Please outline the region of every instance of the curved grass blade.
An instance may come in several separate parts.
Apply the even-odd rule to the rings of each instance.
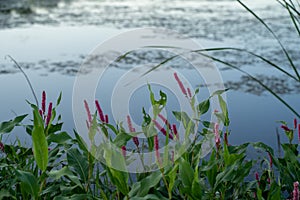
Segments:
[[[38,104],[38,100],[32,85],[27,75],[21,67],[16,61],[16,60],[9,55],[6,55],[6,57],[8,57],[16,66],[21,72],[24,76],[27,82],[30,87],[32,93],[36,102],[36,106],[40,105]]]
[[[202,50],[196,50],[188,52],[189,53],[192,52],[194,52],[211,59],[218,62],[226,65],[248,76],[259,84],[269,92],[275,97],[282,103],[291,111],[298,117],[300,117],[300,114],[296,111],[283,99],[273,91],[269,87],[264,84],[259,80],[250,74],[236,66],[233,65],[229,63],[216,58],[212,56],[207,55],[200,52],[203,51],[211,50],[213,49],[204,49]],[[171,57],[161,63],[160,63],[149,70],[145,73],[144,73],[145,75],[156,69],[169,61],[179,56],[185,54],[183,53]],[[286,71],[279,67],[278,69],[282,69],[280,71]],[[223,48],[216,48],[215,50],[219,49],[219,50]],[[267,61],[267,59],[262,59],[265,61]],[[262,58],[264,57],[258,56]],[[268,61],[268,62],[272,63],[269,61]],[[226,49],[225,47],[224,49]],[[227,49],[229,49],[228,47]],[[286,73],[288,73],[287,71]]]
[[[185,49],[183,50],[189,51],[176,55],[178,56],[183,55],[186,53],[202,51],[220,51],[231,50],[244,52],[249,54],[253,56],[258,58],[268,64],[280,71],[282,72],[291,78],[297,81],[300,81],[295,76],[285,70],[281,67],[264,57],[253,52],[248,50],[239,48],[231,47],[220,47],[218,48],[210,48],[195,50]],[[143,74],[143,76],[158,68],[162,65],[176,57],[170,57],[162,63],[160,63],[154,67],[150,70]],[[181,48],[179,47],[174,47],[156,46],[146,46],[146,48],[152,47],[155,48]]]
[[[275,97],[282,103],[291,111],[298,117],[300,118],[300,114],[296,111],[283,99],[262,82],[250,74],[236,66],[233,65],[227,62],[225,62],[221,60],[205,54],[201,53],[200,54],[209,58],[213,60],[228,66],[236,70],[241,72],[241,73],[245,74],[252,79],[258,83],[269,92]]]
[[[265,27],[272,35],[276,40],[280,46],[288,60],[298,79],[300,82],[300,77],[299,73],[290,56],[287,51],[283,45],[280,40],[270,27],[256,14],[248,7],[243,3],[239,0],[237,0],[241,5],[257,19],[258,19],[260,23],[264,25]]]
[[[286,2],[286,8],[288,11],[291,19],[298,34],[300,37],[300,30],[298,25],[299,23],[299,21],[294,15],[291,11],[290,8]]]
[[[276,1],[284,7],[286,7],[285,4],[291,9],[298,15],[300,16],[300,11],[298,11],[296,7],[292,1],[290,0],[291,4],[289,4],[286,0],[282,0],[284,1],[282,2],[279,0]],[[298,1],[298,5],[300,8],[300,4]]]

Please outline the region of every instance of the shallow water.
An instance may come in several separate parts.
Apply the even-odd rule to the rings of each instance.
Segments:
[[[287,61],[275,40],[271,37],[270,33],[235,1],[198,1],[194,0],[184,1],[144,1],[122,0],[108,1],[79,0],[75,1],[56,1],[51,5],[19,3],[6,5],[0,1],[0,45],[0,65],[1,121],[14,117],[12,110],[18,114],[27,113],[31,110],[24,100],[28,99],[33,102],[32,96],[23,76],[4,55],[12,55],[27,72],[39,96],[44,89],[53,102],[61,90],[63,91],[63,99],[61,107],[65,130],[72,131],[74,125],[72,113],[72,91],[76,73],[84,59],[98,44],[117,34],[134,28],[151,27],[169,28],[195,40],[202,46],[208,48],[230,46],[246,48],[269,58],[291,72]],[[227,94],[232,133],[231,142],[235,144],[250,141],[263,141],[273,146],[276,146],[276,127],[280,127],[275,121],[286,120],[291,124],[294,115],[277,100],[255,82],[235,71],[218,64],[226,86],[232,89]],[[213,55],[236,64],[257,77],[288,101],[296,110],[300,111],[299,97],[300,85],[280,74],[275,69],[248,55],[234,52],[227,53],[218,52]],[[285,45],[298,66],[300,62],[299,51],[299,40],[289,20],[286,12],[274,0],[256,1],[243,1],[248,5],[270,24]],[[150,52],[142,57],[137,54],[128,59],[116,64],[104,79],[104,89],[97,93],[97,98],[102,99],[104,109],[111,115],[110,106],[110,88],[129,68],[131,64],[146,64],[151,61],[162,61],[166,56]],[[192,76],[194,70],[173,63],[175,68],[187,75],[193,87],[203,84],[200,80]],[[146,102],[140,95],[136,95],[135,102]],[[134,115],[139,116],[139,108],[133,109]]]

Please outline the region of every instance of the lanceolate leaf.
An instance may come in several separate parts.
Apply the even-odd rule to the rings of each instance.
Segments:
[[[34,126],[32,133],[33,151],[35,160],[39,168],[43,171],[45,171],[47,167],[48,161],[48,145],[43,129],[43,127],[39,126],[35,127]]]
[[[222,112],[224,116],[224,124],[225,126],[229,126],[230,121],[229,119],[227,106],[225,101],[221,95],[218,95],[219,102]]]
[[[0,133],[7,133],[11,132],[14,128],[14,127],[19,125],[19,123],[28,115],[26,114],[26,115],[17,116],[17,117],[13,119],[15,120],[12,120],[0,123]]]
[[[35,160],[39,168],[43,171],[45,171],[48,163],[48,145],[46,137],[44,131],[44,123],[39,113],[38,109],[34,109],[33,113],[34,117],[34,126],[32,131],[32,135],[33,151]]]
[[[200,115],[204,114],[209,110],[210,104],[210,99],[209,99],[202,101],[198,106],[198,111]]]
[[[72,167],[76,173],[80,176],[81,180],[83,180],[85,183],[88,179],[89,169],[88,161],[87,158],[82,155],[79,151],[78,149],[70,149],[67,154],[67,158],[69,166],[70,167]]]
[[[16,171],[17,178],[21,183],[22,188],[23,192],[30,194],[35,198],[39,197],[38,196],[39,188],[38,182],[36,178],[32,173],[19,170]]]
[[[160,171],[159,170],[154,172],[153,173],[140,181],[135,183],[132,187],[131,191],[129,192],[129,196],[132,197],[141,197],[139,198],[146,196],[149,192],[150,189],[154,187],[161,181],[162,175]]]

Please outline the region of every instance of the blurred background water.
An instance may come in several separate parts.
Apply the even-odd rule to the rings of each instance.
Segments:
[[[185,36],[193,39],[202,46],[206,48],[221,47],[238,47],[247,49],[264,56],[292,73],[288,62],[275,39],[271,35],[259,22],[236,1],[232,0],[121,0],[57,0],[53,1],[17,0],[0,0],[0,121],[7,120],[18,114],[28,113],[30,109],[24,99],[35,102],[23,76],[5,56],[10,55],[18,61],[30,78],[36,92],[40,97],[43,90],[47,91],[47,95],[51,101],[55,101],[60,91],[64,92],[60,111],[64,123],[64,129],[71,132],[74,127],[72,112],[72,92],[74,80],[81,64],[89,53],[100,43],[122,32],[136,28],[150,27],[171,29]],[[219,68],[226,87],[231,88],[227,93],[227,98],[231,123],[230,127],[231,133],[230,143],[235,144],[252,141],[262,141],[276,147],[276,127],[279,127],[278,120],[287,120],[292,126],[292,121],[295,116],[283,105],[254,81],[234,70],[215,62]],[[294,82],[268,65],[244,53],[232,52],[213,52],[212,55],[232,63],[247,71],[262,81],[276,92],[298,111],[300,110],[299,97],[300,90],[299,83]],[[300,63],[299,39],[289,19],[288,13],[274,0],[245,0],[244,2],[271,26],[287,49],[298,67]],[[132,65],[164,60],[165,55],[157,54],[150,51],[142,56],[134,55],[128,59],[116,64],[107,74],[101,84],[103,88],[96,96],[101,101],[106,112],[110,114],[110,88],[128,69]],[[191,82],[193,89],[200,85],[202,81],[192,77],[193,71],[187,67],[172,63],[174,67],[183,72]],[[23,139],[25,134],[22,128],[17,128],[14,134]],[[145,102],[143,95],[132,95],[136,102]],[[139,105],[132,108],[136,116],[141,116]],[[14,141],[14,137],[7,137],[6,142]],[[280,129],[280,135],[284,138],[283,133]]]

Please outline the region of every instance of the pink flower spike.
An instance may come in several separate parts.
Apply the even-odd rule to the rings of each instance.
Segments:
[[[270,165],[271,169],[273,164],[271,153],[270,155],[270,153],[269,151],[268,153]]]
[[[176,124],[173,124],[172,127],[173,132],[177,140],[178,138],[179,140],[179,137],[177,129]]]
[[[258,185],[260,185],[259,176],[258,172],[256,172],[255,175],[255,177],[258,183]]]
[[[85,99],[84,102],[85,109],[87,113],[88,118],[88,122],[91,124],[92,122],[92,118],[88,103],[87,102]]]
[[[133,141],[136,146],[138,147],[139,146],[139,142],[138,137],[133,137]]]
[[[163,115],[159,114],[158,115],[169,129],[171,130],[171,126],[168,121]]]
[[[43,112],[40,108],[39,113],[42,118],[43,116]]]
[[[44,90],[42,93],[42,112],[44,115],[46,108],[46,93]]]
[[[135,132],[135,131],[132,125],[131,119],[129,115],[127,115],[127,121],[128,127],[130,132]]]
[[[295,117],[294,122],[294,129],[297,129],[297,119]]]
[[[300,124],[298,124],[298,140],[300,144]]]
[[[158,136],[156,134],[154,137],[154,145],[156,158],[159,164],[160,164],[161,158],[160,160],[159,146]]]
[[[126,155],[126,146],[122,146],[121,151],[122,149],[122,154],[124,157],[125,159]]]
[[[226,145],[229,146],[228,139],[228,133],[226,131],[224,134],[224,140]]]
[[[187,93],[188,91],[189,98],[192,98],[192,96],[190,88],[187,88]]]
[[[293,186],[294,184],[293,195],[293,200],[299,200],[299,196],[300,198],[299,193],[299,182],[297,181],[295,182],[294,182]]]
[[[49,103],[49,104],[47,116],[46,121],[46,126],[48,126],[51,118],[52,116],[52,102]]]
[[[175,71],[174,76],[183,94],[187,96],[187,92],[182,82],[179,78],[176,72]]]
[[[167,132],[157,121],[153,119],[153,121],[158,130],[162,132],[165,136],[167,136]],[[169,133],[169,138],[173,140],[173,136],[170,134]]]
[[[127,121],[129,129],[129,131],[133,133],[134,132],[136,132],[135,128],[133,128],[130,116],[128,114],[127,117]],[[133,137],[133,141],[136,146],[138,147],[139,146],[139,142],[138,137]]]
[[[108,124],[109,123],[109,119],[107,113],[105,116],[105,123]]]
[[[290,131],[290,130],[286,125],[282,125],[281,128],[285,131]]]
[[[98,101],[99,100],[95,100],[96,107],[99,114],[100,120],[103,122],[105,122],[105,118],[104,117],[103,112]]]
[[[219,149],[221,141],[220,140],[219,128],[219,124],[217,123],[215,123],[214,130],[215,137],[215,141],[217,149]]]
[[[1,141],[0,144],[0,151],[4,152],[4,145]]]

